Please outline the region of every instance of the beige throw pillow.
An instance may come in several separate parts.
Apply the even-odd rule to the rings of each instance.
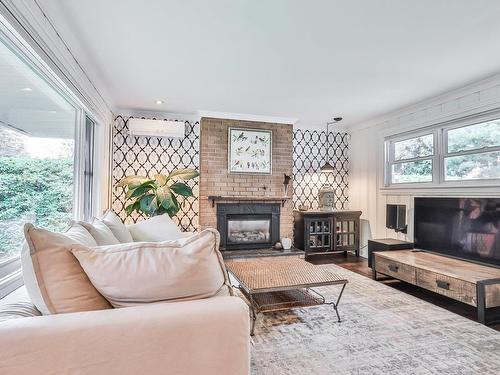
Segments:
[[[218,249],[219,243],[219,233],[213,229],[208,229],[191,237],[172,241],[154,243],[148,242],[89,248],[77,247],[72,251],[96,288],[114,307],[122,307],[154,302],[196,299],[214,296],[222,293],[230,294],[229,282],[221,254]]]
[[[86,247],[81,244],[80,240],[73,239],[65,235],[38,228],[29,223],[24,226],[25,237],[28,245],[23,251],[21,258],[24,278],[27,290],[34,304],[42,314],[52,314],[85,311],[105,309],[111,308],[110,304],[98,292],[91,283],[77,260],[72,254],[70,249],[76,246]],[[74,222],[68,233],[77,232],[81,235],[83,228]]]

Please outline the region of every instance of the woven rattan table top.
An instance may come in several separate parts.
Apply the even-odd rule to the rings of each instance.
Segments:
[[[321,267],[311,264],[300,258],[282,257],[268,257],[264,258],[241,261],[227,261],[226,266],[228,270],[248,293],[255,293],[269,291],[275,291],[326,285],[345,284],[349,281]]]

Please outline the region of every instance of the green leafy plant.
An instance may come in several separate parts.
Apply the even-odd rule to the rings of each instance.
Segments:
[[[199,172],[193,169],[179,169],[167,175],[162,174],[158,174],[151,178],[133,175],[123,178],[117,185],[117,187],[127,187],[126,198],[132,202],[124,208],[129,215],[135,211],[145,213],[146,215],[153,216],[166,213],[171,217],[176,215],[180,208],[179,202],[176,196],[189,197],[193,196],[192,190],[184,181],[190,180],[199,176]]]

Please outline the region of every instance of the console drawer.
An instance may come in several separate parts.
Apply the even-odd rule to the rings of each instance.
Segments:
[[[477,284],[458,279],[421,269],[416,269],[416,285],[465,303],[473,306],[477,306],[476,285]]]
[[[415,284],[415,268],[409,265],[395,261],[387,259],[375,253],[375,271],[388,276],[391,276],[400,280],[405,281],[409,283]]]

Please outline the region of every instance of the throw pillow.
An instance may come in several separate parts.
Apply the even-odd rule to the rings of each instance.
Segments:
[[[158,215],[128,226],[126,226],[135,242],[155,242],[175,240],[183,237],[182,231],[178,227],[168,215],[164,214],[165,215]]]
[[[121,242],[115,237],[113,233],[104,222],[96,218],[94,218],[91,224],[83,221],[77,222],[86,228],[95,240],[98,246],[113,245]]]
[[[79,247],[71,250],[78,260],[94,285],[107,300],[115,307],[122,307],[154,302],[188,300],[215,296],[223,291],[227,294],[231,293],[226,270],[219,249],[219,233],[213,229],[207,229],[193,236],[173,241],[159,242],[147,242],[88,248]]]
[[[74,222],[67,234],[55,233],[34,226],[29,223],[24,226],[24,231],[27,244],[23,249],[21,256],[22,270],[26,288],[32,301],[39,311],[44,315],[62,313],[96,310],[111,308],[108,302],[93,286],[77,260],[72,254],[70,249],[76,246],[86,247],[77,239],[68,237],[77,232],[81,234],[83,228]]]
[[[105,225],[110,229],[114,236],[118,239],[120,243],[128,243],[133,242],[133,238],[125,225],[119,217],[111,210],[107,210],[102,219]]]

